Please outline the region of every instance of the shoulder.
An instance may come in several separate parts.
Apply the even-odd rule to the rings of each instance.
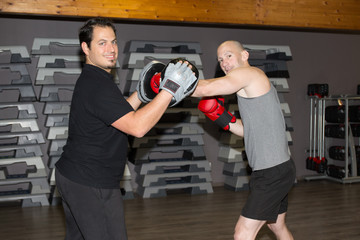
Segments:
[[[226,76],[240,78],[240,79],[247,78],[245,79],[255,78],[259,78],[266,77],[265,73],[260,69],[261,68],[251,66],[248,66],[244,67],[240,67],[236,68],[229,72]]]
[[[267,81],[268,79],[264,72],[259,68],[250,66],[246,67],[239,67],[234,69],[228,73],[225,77],[225,78],[229,79],[233,79],[233,81],[240,82],[242,82],[244,86],[249,86],[255,84],[259,82]]]
[[[252,97],[256,97],[262,95],[266,93],[270,90],[271,84],[268,78],[264,72],[260,69],[256,67],[248,67],[247,69],[243,69],[239,71],[242,77],[243,75],[246,80],[247,84],[238,92],[238,95],[249,98]]]

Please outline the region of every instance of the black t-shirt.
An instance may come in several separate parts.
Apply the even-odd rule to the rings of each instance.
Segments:
[[[112,123],[134,109],[131,106],[126,100],[117,86],[114,82],[111,74],[95,66],[86,64],[76,83],[72,99],[70,112],[68,138],[61,157],[56,164],[56,168],[60,171],[62,175],[75,182],[93,187],[104,188],[118,188],[125,168],[128,145],[128,139],[126,134],[111,126]]]

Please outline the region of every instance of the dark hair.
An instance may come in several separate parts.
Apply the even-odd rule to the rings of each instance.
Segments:
[[[80,44],[81,46],[82,42],[85,42],[90,49],[90,44],[92,40],[93,32],[94,27],[98,26],[101,27],[111,27],[116,35],[116,30],[111,20],[107,18],[106,18],[99,17],[90,19],[80,28],[79,33],[79,38]]]

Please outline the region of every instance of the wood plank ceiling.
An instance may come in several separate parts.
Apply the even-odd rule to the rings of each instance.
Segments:
[[[0,14],[21,15],[83,17],[105,16],[121,20],[161,21],[162,22],[214,24],[227,25],[261,27],[270,27],[330,30],[360,31],[360,0],[190,0],[86,0],[0,0]]]

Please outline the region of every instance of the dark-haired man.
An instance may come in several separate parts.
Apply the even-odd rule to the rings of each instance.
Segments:
[[[136,91],[126,100],[115,83],[110,72],[116,63],[118,55],[118,48],[115,28],[109,19],[102,18],[94,18],[86,22],[84,26],[80,29],[79,36],[81,47],[85,55],[86,61],[81,74],[76,83],[72,99],[69,122],[68,138],[61,157],[56,164],[56,183],[63,200],[63,206],[66,218],[66,240],[84,239],[89,240],[126,240],[127,236],[124,218],[122,196],[119,185],[122,178],[126,162],[128,143],[128,135],[142,137],[157,123],[167,108],[176,91],[183,89],[197,80],[185,61],[174,64],[170,64],[164,73],[164,80],[170,80],[170,86],[185,86],[181,88],[167,90],[164,85],[165,91],[160,91],[151,102],[140,108],[141,102]]]

